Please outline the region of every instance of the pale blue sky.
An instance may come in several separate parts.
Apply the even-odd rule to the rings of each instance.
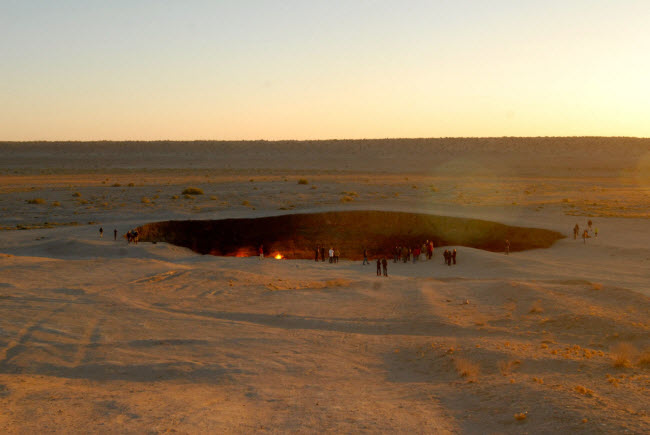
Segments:
[[[477,136],[597,135],[650,136],[650,30],[650,1],[569,0],[565,1],[156,1],[0,1],[0,140],[61,139],[276,139]]]

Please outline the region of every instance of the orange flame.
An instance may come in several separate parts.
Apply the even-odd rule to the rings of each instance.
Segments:
[[[277,254],[273,257],[278,260],[283,259],[283,256],[279,253],[275,253]]]

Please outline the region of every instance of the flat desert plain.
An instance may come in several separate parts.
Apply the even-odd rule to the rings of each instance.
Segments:
[[[285,433],[343,432],[350,433],[650,433],[650,140],[629,138],[493,138],[290,142],[188,142],[0,143],[0,431],[4,433]],[[163,220],[244,218],[344,210],[403,211],[488,220],[516,226],[554,230],[566,236],[549,247],[506,254],[459,246],[436,246],[432,261],[388,263],[388,277],[376,277],[375,268],[346,258],[358,258],[359,252],[342,252],[339,264],[309,260],[202,255],[167,243],[128,244],[123,235],[132,228]],[[590,238],[573,240],[572,228],[592,220]],[[442,250],[458,249],[457,265],[444,265]],[[202,190],[203,194],[183,194],[188,186]]]

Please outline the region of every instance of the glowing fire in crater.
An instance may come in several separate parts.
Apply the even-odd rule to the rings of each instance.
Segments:
[[[276,253],[274,256],[274,258],[278,260],[283,259],[283,257],[280,253]]]

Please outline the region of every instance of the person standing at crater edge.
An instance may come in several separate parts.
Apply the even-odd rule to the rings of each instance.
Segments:
[[[100,238],[103,238],[103,227],[100,227],[99,232]]]
[[[116,242],[117,238],[117,233],[118,233],[117,229],[114,229],[114,239]]]

